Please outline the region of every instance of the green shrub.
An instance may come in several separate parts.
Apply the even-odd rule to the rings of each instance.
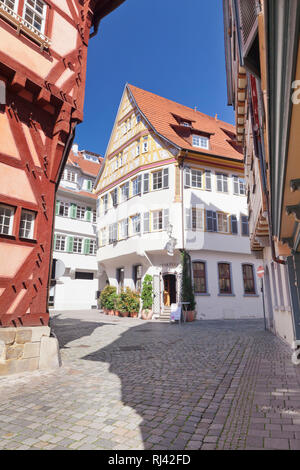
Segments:
[[[143,281],[142,288],[141,298],[143,306],[143,309],[151,309],[151,308],[153,304],[153,286],[152,281],[153,279],[151,275],[147,274],[146,274]]]
[[[101,308],[104,308],[108,310],[112,310],[115,309],[117,298],[118,298],[117,291],[116,287],[108,285],[102,290],[102,291],[100,295],[100,302]]]
[[[128,287],[126,287],[118,296],[116,304],[116,310],[120,311],[122,313],[128,312],[131,313],[139,312],[140,302],[140,298],[138,293],[134,291],[133,291]]]

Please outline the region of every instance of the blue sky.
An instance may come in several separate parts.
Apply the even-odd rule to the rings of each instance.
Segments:
[[[84,116],[84,122],[77,126],[75,142],[79,144],[79,149],[87,149],[104,155],[124,87],[126,82],[191,107],[212,116],[217,114],[220,119],[234,124],[234,116],[232,108],[227,105],[222,0],[145,0],[127,0],[120,7],[102,20],[97,36],[92,39],[89,44]]]

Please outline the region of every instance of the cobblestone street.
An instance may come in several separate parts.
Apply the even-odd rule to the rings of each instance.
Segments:
[[[106,316],[95,311],[52,313],[52,325],[60,343],[63,366],[57,370],[0,378],[0,449],[187,449],[300,449],[300,369],[292,365],[290,351],[282,342],[264,329],[263,322],[256,320],[230,321],[199,321],[183,325],[177,325]]]

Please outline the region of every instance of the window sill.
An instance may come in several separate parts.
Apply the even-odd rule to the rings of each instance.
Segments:
[[[218,296],[227,297],[235,297],[235,294],[230,293],[232,294],[220,293],[219,292]]]
[[[0,238],[4,238],[12,240],[16,240],[16,237],[13,235],[0,233]]]
[[[212,294],[208,293],[196,293],[195,291],[194,295],[197,296],[202,296],[200,297],[205,296],[209,296]]]
[[[37,241],[36,239],[27,238],[23,237],[19,237],[19,240],[23,242],[35,243],[36,245]]]
[[[254,297],[259,297],[259,295],[255,293],[256,294],[243,294],[244,297],[251,297],[249,298]]]

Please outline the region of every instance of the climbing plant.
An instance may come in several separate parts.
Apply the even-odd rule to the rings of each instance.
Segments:
[[[143,309],[151,309],[153,302],[153,287],[152,283],[153,279],[151,275],[147,274],[146,274],[143,281],[142,287],[141,300],[142,298]]]

